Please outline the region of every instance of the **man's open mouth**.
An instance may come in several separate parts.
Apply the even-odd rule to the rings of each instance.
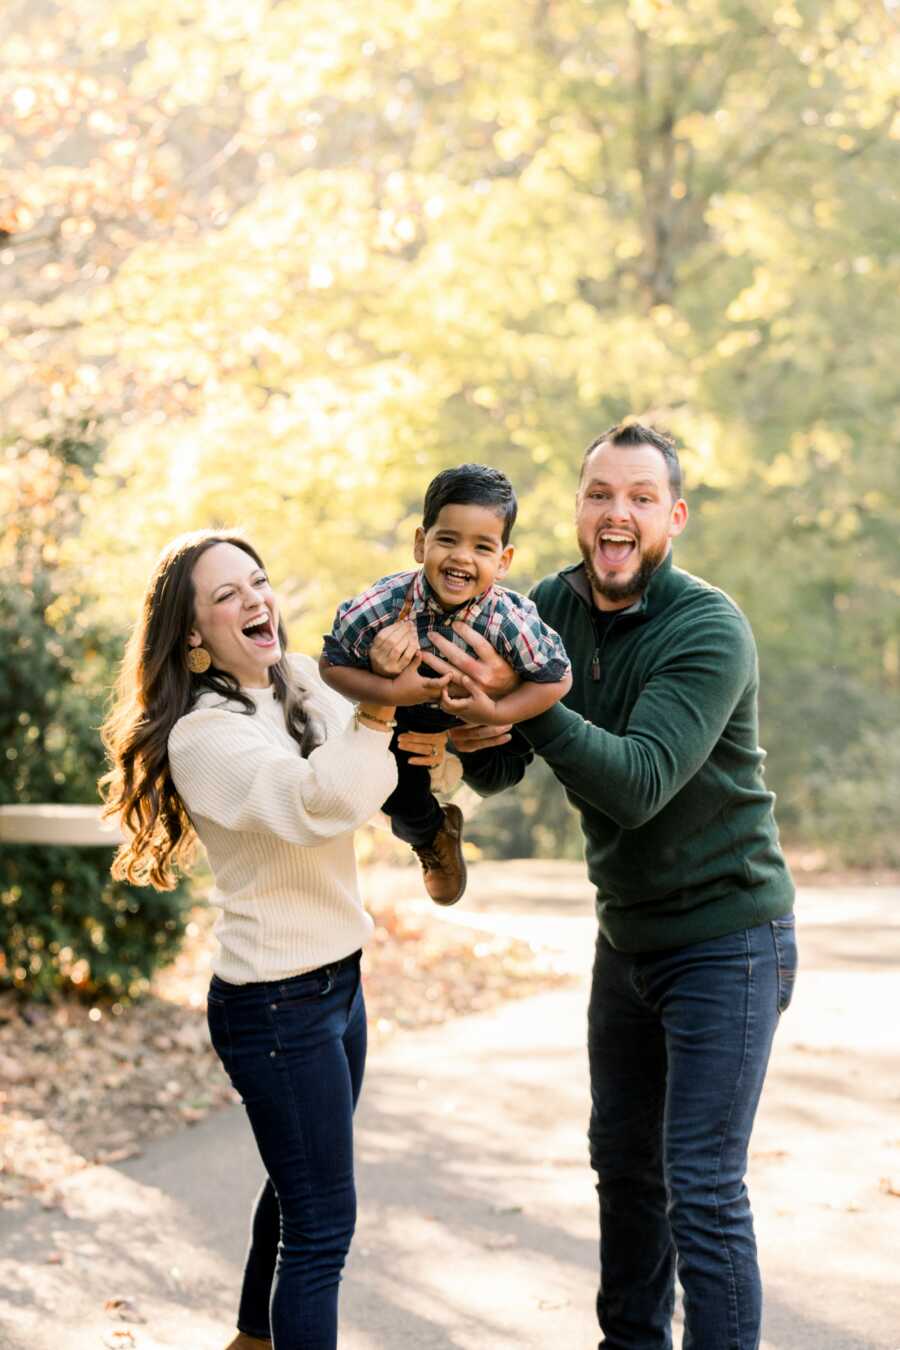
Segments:
[[[266,616],[264,618],[255,620],[242,628],[242,634],[258,646],[269,646],[275,641],[275,634],[270,617]]]
[[[603,531],[598,535],[597,544],[598,551],[603,561],[612,566],[616,566],[628,560],[637,549],[637,542],[634,537],[624,532],[612,531]]]

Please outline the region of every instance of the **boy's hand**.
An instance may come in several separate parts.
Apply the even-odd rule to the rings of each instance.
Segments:
[[[460,619],[452,625],[475,654],[471,655],[436,632],[430,633],[430,639],[439,656],[446,659],[432,661],[431,652],[426,658],[435,668],[445,672],[449,671],[460,672],[469,677],[486,693],[496,699],[508,694],[518,687],[521,679],[512,668],[484,637]]]
[[[421,659],[416,626],[411,620],[399,620],[381,629],[372,642],[369,652],[369,663],[373,673],[385,677],[393,677],[399,674],[414,661],[418,664]]]
[[[448,689],[444,690],[441,699],[441,706],[443,710],[460,718],[465,722],[476,725],[503,726],[507,725],[502,716],[497,714],[495,701],[487,695],[475,681],[465,674],[457,673],[454,679],[454,685],[462,685],[467,692],[463,697],[454,697]]]
[[[452,678],[449,674],[433,678],[422,677],[418,673],[418,663],[410,663],[401,673],[392,679],[392,700],[396,706],[412,706],[423,703],[436,703],[440,701],[443,692]]]

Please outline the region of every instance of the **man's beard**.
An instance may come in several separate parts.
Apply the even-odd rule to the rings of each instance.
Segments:
[[[635,601],[643,594],[658,567],[666,555],[667,541],[662,543],[657,549],[643,554],[637,570],[628,577],[618,578],[605,577],[598,573],[593,562],[593,546],[587,546],[579,536],[579,546],[581,550],[588,579],[593,592],[611,601],[616,602],[628,599]]]

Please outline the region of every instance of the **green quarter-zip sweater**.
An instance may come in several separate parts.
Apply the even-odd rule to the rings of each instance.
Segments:
[[[625,952],[651,951],[703,941],[791,913],[794,887],[778,843],[772,795],[764,785],[757,713],[758,673],[755,643],[747,620],[727,594],[673,566],[670,552],[635,607],[610,615],[596,610],[582,563],[540,581],[531,594],[543,619],[560,633],[573,666],[573,687],[563,701],[535,719],[520,724],[506,753],[486,751],[464,757],[467,780],[478,790],[491,793],[520,779],[532,750],[546,759],[582,818],[589,878],[596,888],[599,927],[614,947]]]

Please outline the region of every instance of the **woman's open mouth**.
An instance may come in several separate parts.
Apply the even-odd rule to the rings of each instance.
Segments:
[[[637,552],[637,542],[635,538],[627,533],[615,531],[604,531],[597,536],[597,550],[602,561],[610,567],[617,567],[629,560]]]
[[[256,619],[242,628],[242,634],[257,646],[266,648],[275,645],[277,639],[272,622],[268,615],[260,619]]]

